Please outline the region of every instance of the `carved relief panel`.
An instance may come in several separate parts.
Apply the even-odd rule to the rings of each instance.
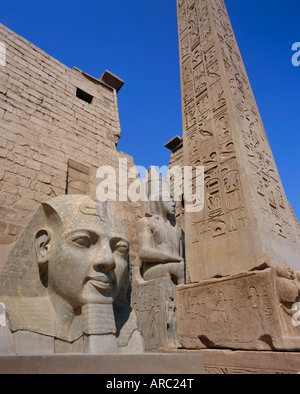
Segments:
[[[175,302],[176,294],[175,286],[169,277],[163,278],[146,282],[142,281],[136,281],[133,288],[132,299],[132,306],[136,313],[143,336],[145,349],[147,351],[155,351],[159,348],[165,347],[168,348],[175,348],[180,347],[177,334],[177,310]]]
[[[292,319],[295,312],[290,306],[297,299],[299,292],[299,273],[291,271],[284,267],[234,275],[226,278],[209,280],[197,285],[181,287],[177,288],[178,324],[180,341],[184,347],[192,349],[208,348],[223,348],[255,350],[285,350],[298,349],[300,345],[299,339],[300,327],[296,327]]]

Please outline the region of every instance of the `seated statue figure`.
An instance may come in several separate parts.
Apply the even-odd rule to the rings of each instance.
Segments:
[[[145,281],[162,278],[166,276],[170,276],[175,285],[184,284],[185,279],[184,268],[184,246],[183,231],[177,226],[175,217],[176,211],[176,204],[170,194],[167,190],[161,189],[152,193],[144,217],[139,220],[137,230],[138,235],[139,255],[142,265],[142,276]]]
[[[6,320],[5,327],[10,334],[11,354],[20,354],[21,350],[15,350],[16,345],[23,349],[21,342],[30,340],[32,349],[40,343],[48,342],[45,350],[47,354],[80,352],[97,354],[118,353],[117,335],[122,336],[122,328],[117,328],[114,307],[120,291],[128,276],[128,259],[129,245],[124,224],[118,211],[108,203],[96,203],[87,196],[70,195],[58,197],[41,205],[21,235],[10,255],[0,268],[0,303],[5,310]],[[124,330],[132,339],[136,331],[135,346],[139,334],[135,321],[130,312]],[[123,344],[128,342],[122,337]]]
[[[171,196],[169,183],[158,173],[155,167],[149,167],[148,175],[143,184],[144,194],[147,198],[143,207],[143,216],[138,222],[137,228],[138,242],[139,262],[134,270],[133,289],[134,308],[137,314],[143,337],[146,351],[155,351],[159,348],[180,348],[177,332],[176,286],[185,283],[184,238],[184,233],[176,223],[176,208],[175,201]]]

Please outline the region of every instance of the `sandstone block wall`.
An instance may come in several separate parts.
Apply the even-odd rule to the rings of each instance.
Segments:
[[[76,68],[70,69],[0,23],[0,41],[5,48],[6,62],[0,65],[0,263],[4,260],[12,245],[39,204],[56,196],[68,193],[79,193],[88,194],[96,200],[96,190],[99,180],[95,177],[99,166],[108,165],[118,169],[120,157],[127,157],[130,166],[134,165],[131,157],[117,151],[117,143],[121,133],[118,110],[116,88],[86,74]],[[125,202],[120,207],[125,220],[128,225],[133,252],[136,244],[135,227],[128,224],[136,221],[139,206]]]

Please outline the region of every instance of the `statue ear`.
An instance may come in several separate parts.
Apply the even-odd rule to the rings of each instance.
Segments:
[[[48,261],[50,251],[51,231],[48,229],[40,229],[36,235],[35,240],[35,248],[39,265],[40,265],[44,264],[49,262]]]

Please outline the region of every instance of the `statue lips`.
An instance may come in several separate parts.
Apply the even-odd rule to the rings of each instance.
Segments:
[[[99,290],[106,291],[110,290],[112,286],[112,284],[116,281],[115,275],[114,273],[109,275],[103,274],[98,275],[91,277],[87,277],[85,282],[91,282],[92,285]]]

